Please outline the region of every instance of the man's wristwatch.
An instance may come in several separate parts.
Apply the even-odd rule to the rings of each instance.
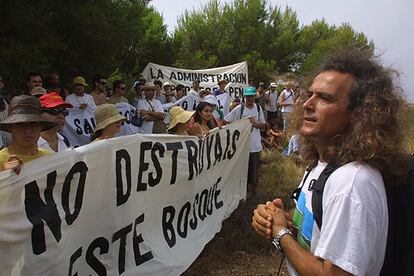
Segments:
[[[275,246],[278,253],[283,253],[282,250],[282,248],[280,244],[280,240],[283,236],[288,234],[289,235],[293,236],[292,232],[289,229],[285,228],[281,228],[276,234],[273,240],[272,241],[273,245]]]

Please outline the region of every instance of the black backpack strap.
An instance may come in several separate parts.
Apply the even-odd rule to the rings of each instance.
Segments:
[[[290,197],[292,199],[297,201],[299,199],[300,193],[304,184],[306,181],[311,171],[311,169],[310,168],[306,168],[305,173],[306,173],[300,186],[293,191]]]
[[[257,108],[258,117],[258,121],[260,124],[260,105],[256,104]]]
[[[309,190],[312,190],[312,207],[313,217],[318,226],[319,230],[321,230],[322,222],[322,217],[323,213],[322,206],[323,193],[326,182],[329,177],[339,166],[335,166],[330,164],[328,164],[323,171],[322,171],[317,180],[313,179],[310,184],[309,186]]]
[[[241,105],[240,118],[238,119],[242,119],[243,111],[244,113],[244,107],[245,109],[243,102]]]

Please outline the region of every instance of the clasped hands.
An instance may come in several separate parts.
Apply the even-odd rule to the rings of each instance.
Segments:
[[[265,204],[259,204],[253,212],[252,222],[252,226],[257,233],[261,236],[267,239],[271,239],[283,228],[292,228],[292,218],[289,213],[284,211],[283,202],[279,197],[271,202],[269,201]]]

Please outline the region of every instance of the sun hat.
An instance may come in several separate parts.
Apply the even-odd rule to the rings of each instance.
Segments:
[[[277,84],[275,82],[271,82],[269,86],[269,88],[277,88]]]
[[[46,130],[52,128],[57,125],[57,124],[46,119],[41,116],[42,110],[40,104],[39,99],[33,96],[25,95],[20,95],[12,98],[9,107],[8,117],[0,122],[0,130],[6,131],[10,132],[9,127],[10,124],[22,123],[35,122],[40,122],[43,126],[42,130]]]
[[[256,88],[252,86],[247,86],[249,87],[245,87],[243,93],[244,96],[255,96],[256,94]]]
[[[82,76],[78,76],[74,78],[72,82],[72,85],[82,85],[86,87],[89,85],[86,82],[85,78],[82,77]]]
[[[120,115],[114,104],[102,104],[97,107],[94,113],[96,124],[95,132],[103,129],[107,126],[115,122],[120,121],[125,121],[126,119],[124,116]]]
[[[212,95],[208,95],[204,97],[203,100],[205,102],[210,103],[208,104],[212,105],[218,106],[218,101],[216,97],[217,96]]]
[[[168,131],[172,129],[179,123],[184,123],[190,120],[193,115],[196,112],[194,111],[187,111],[182,108],[183,107],[178,106],[174,106],[169,110],[170,122],[169,126],[167,130]]]
[[[36,96],[38,97],[43,95],[47,93],[47,90],[44,88],[40,86],[36,86],[31,89],[30,93],[32,96]]]
[[[218,81],[217,85],[220,85],[220,83],[224,83],[223,82],[227,84],[228,82],[226,79],[222,79]]]
[[[61,106],[61,107],[68,108],[73,108],[73,106],[69,103],[64,102],[64,101],[60,95],[56,92],[51,92],[44,95],[43,95],[39,98],[40,104],[42,108],[53,108]]]
[[[143,88],[141,89],[145,91],[148,90],[156,90],[156,89],[155,85],[151,82],[146,82]]]

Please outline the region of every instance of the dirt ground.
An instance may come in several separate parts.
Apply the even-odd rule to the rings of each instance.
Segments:
[[[238,207],[228,219],[224,221],[222,229],[206,246],[202,253],[183,275],[189,276],[194,275],[277,275],[281,259],[271,242],[260,237],[256,234],[251,226],[252,210],[259,204],[267,201],[277,194],[287,201],[288,193],[297,182],[297,178],[287,182],[279,177],[277,182],[274,177],[269,175],[276,170],[280,170],[276,175],[286,175],[283,170],[287,170],[292,171],[292,162],[287,163],[276,156],[277,161],[273,160],[267,164],[262,164],[259,183],[257,189],[257,194],[251,197],[246,201],[241,201]],[[288,275],[285,261],[279,275]]]
[[[241,203],[239,207],[230,218],[223,222],[223,227],[220,233],[216,234],[215,238],[208,244],[197,259],[183,275],[276,275],[280,264],[281,258],[275,251],[273,246],[270,241],[264,240],[256,235],[250,225],[251,215],[244,217],[241,215],[246,213],[248,209],[253,210],[249,202],[245,203]],[[279,275],[288,275],[285,262]]]

